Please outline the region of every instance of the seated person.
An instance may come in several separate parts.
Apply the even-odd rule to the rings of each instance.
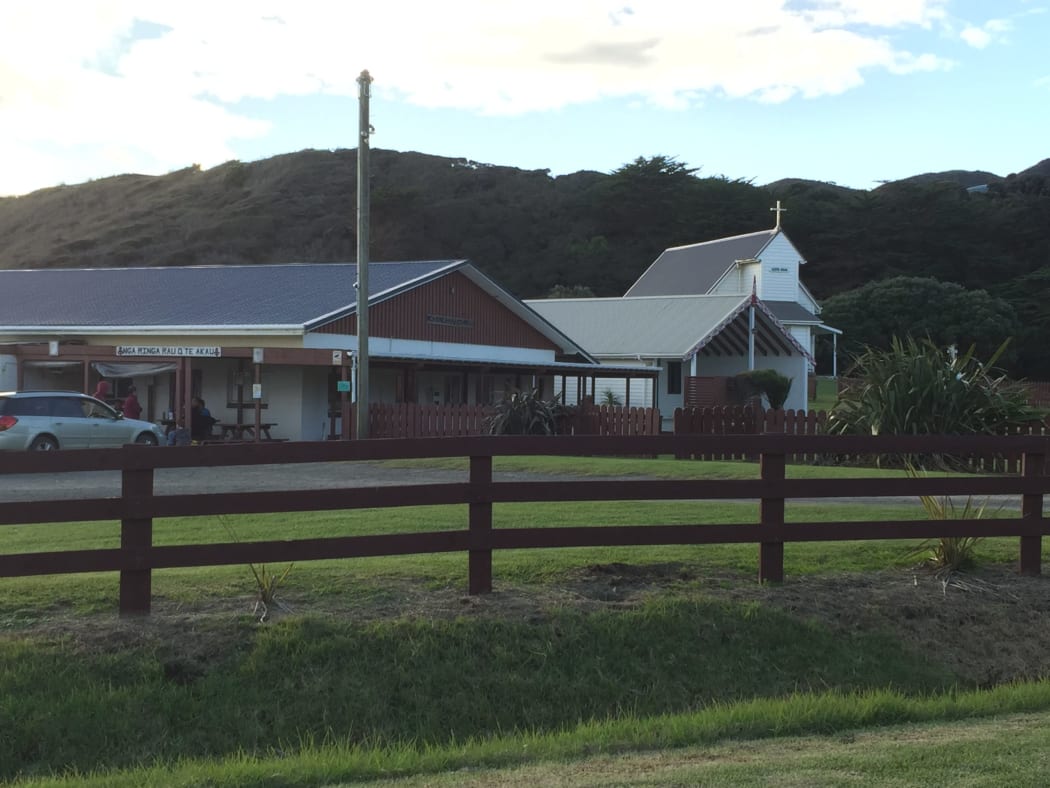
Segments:
[[[190,431],[181,425],[169,429],[166,435],[167,446],[179,446],[190,445],[191,441]]]
[[[205,407],[204,400],[198,396],[191,399],[191,436],[193,440],[205,440],[212,437],[212,429],[217,420],[211,416],[210,411]]]

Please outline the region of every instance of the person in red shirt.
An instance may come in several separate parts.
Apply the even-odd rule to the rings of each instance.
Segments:
[[[123,402],[122,411],[125,417],[131,419],[139,419],[141,415],[142,409],[138,399],[135,386],[130,386]]]
[[[109,400],[111,389],[109,382],[104,379],[100,379],[96,389],[92,396],[104,402]]]

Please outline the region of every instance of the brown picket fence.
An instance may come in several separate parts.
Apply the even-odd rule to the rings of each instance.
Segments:
[[[675,434],[714,435],[754,435],[758,434],[811,435],[825,435],[828,416],[826,411],[778,410],[747,406],[728,406],[704,408],[680,408],[675,410],[673,420]],[[1018,473],[1021,466],[1021,456],[1016,450],[979,455],[971,455],[958,459],[974,472]],[[1044,436],[1050,433],[1050,427],[1046,421],[1037,421],[1011,430],[1009,434],[1020,436]],[[678,459],[717,460],[757,460],[754,455],[696,454]],[[788,458],[792,462],[821,462],[821,457],[795,453]],[[874,458],[839,456],[836,461],[843,462],[864,463]]]

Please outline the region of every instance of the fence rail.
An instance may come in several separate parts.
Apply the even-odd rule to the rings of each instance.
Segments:
[[[0,455],[0,475],[34,473],[60,474],[79,471],[113,470],[122,473],[120,497],[0,503],[0,525],[120,520],[120,548],[0,554],[0,577],[107,571],[120,572],[119,609],[122,615],[150,612],[152,571],[165,568],[466,551],[469,565],[469,594],[485,593],[492,589],[492,551],[502,549],[679,544],[758,543],[760,580],[782,581],[784,544],[799,541],[894,539],[952,536],[1018,536],[1020,572],[1040,574],[1041,537],[1049,533],[1042,500],[1050,488],[1050,479],[1043,474],[1050,438],[1031,436],[972,436],[865,437],[767,435],[480,437],[157,448],[130,446],[118,449]],[[438,504],[468,504],[465,527],[453,531],[169,546],[153,545],[153,519],[161,517],[399,507]],[[470,470],[464,482],[383,487],[171,495],[156,495],[153,480],[157,469],[468,456]],[[658,525],[493,528],[493,504],[509,502],[620,500],[703,500],[740,498],[759,501],[759,521],[750,524]],[[493,458],[516,455],[595,456],[632,456],[661,454],[759,456],[760,478],[744,480],[653,480],[493,481]],[[796,498],[859,498],[959,494],[1021,496],[1020,519],[787,523],[784,502]],[[785,479],[786,457],[794,455],[932,453],[959,454],[1016,452],[1025,458],[1021,475],[937,478]]]

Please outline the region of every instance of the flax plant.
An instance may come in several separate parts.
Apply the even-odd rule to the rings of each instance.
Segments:
[[[289,564],[283,571],[278,573],[270,571],[265,564],[256,565],[250,562],[248,565],[256,585],[256,596],[252,616],[258,616],[259,623],[264,623],[269,620],[271,609],[280,609],[286,612],[292,612],[289,607],[277,598],[277,592],[289,575],[294,567],[294,563]],[[220,515],[219,520],[223,527],[235,541],[241,541],[228,518]]]
[[[909,552],[909,556],[920,559],[922,565],[948,575],[963,569],[971,568],[976,565],[976,551],[982,537],[964,536],[944,536],[926,540]],[[929,520],[956,520],[981,519],[985,514],[989,501],[988,497],[977,503],[972,496],[967,496],[964,503],[959,506],[951,496],[926,496],[919,497]],[[906,473],[913,478],[925,478],[927,474],[925,470],[907,461],[905,468]]]
[[[495,435],[553,435],[559,431],[559,424],[569,415],[570,409],[563,405],[559,398],[543,400],[538,389],[510,392],[495,406],[493,414],[486,422],[486,427],[489,433]]]
[[[829,415],[828,430],[831,434],[913,435],[1005,434],[1036,420],[1038,415],[1028,404],[1023,388],[993,367],[1009,343],[1005,341],[988,361],[983,363],[975,357],[974,346],[960,354],[954,346],[943,349],[928,339],[918,340],[908,337],[903,340],[894,337],[889,350],[869,348],[856,359],[848,376],[856,381],[842,392]],[[926,457],[922,458],[896,458],[896,466],[908,460],[924,467],[945,466],[958,468],[966,465],[960,458]]]

